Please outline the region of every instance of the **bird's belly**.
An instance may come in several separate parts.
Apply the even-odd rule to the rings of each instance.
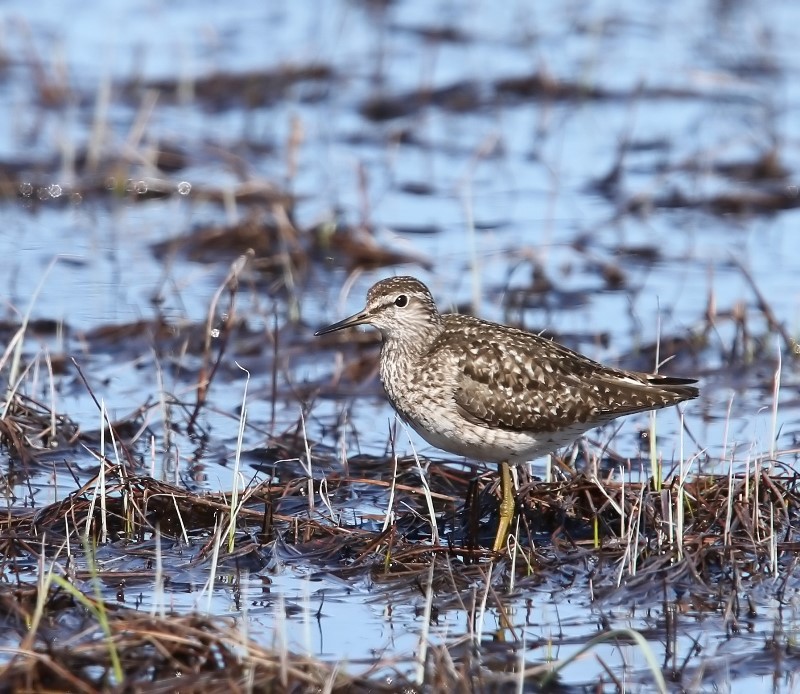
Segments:
[[[447,416],[437,416],[436,410],[428,410],[428,416],[404,417],[416,432],[431,445],[450,453],[485,462],[500,462],[523,463],[540,457],[571,443],[588,429],[585,424],[579,428],[555,432],[536,432],[514,431],[484,427],[461,420],[454,422]]]

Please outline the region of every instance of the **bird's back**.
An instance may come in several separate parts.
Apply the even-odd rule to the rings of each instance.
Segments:
[[[513,328],[463,315],[444,314],[443,329],[422,359],[438,370],[448,369],[454,390],[454,404],[463,418],[477,425],[516,431],[552,432],[583,424],[590,428],[621,415],[665,407],[698,396],[698,389],[691,385],[694,380],[631,372],[604,366],[546,338]]]

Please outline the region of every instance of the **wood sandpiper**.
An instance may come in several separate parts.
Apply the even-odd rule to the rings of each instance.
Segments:
[[[480,461],[500,463],[500,518],[493,548],[496,553],[504,549],[515,506],[510,466],[543,456],[569,444],[587,431],[623,415],[666,407],[698,396],[695,380],[627,371],[605,366],[539,335],[466,315],[440,314],[428,287],[413,277],[403,276],[381,280],[369,289],[365,310],[316,332],[320,335],[366,323],[378,329],[382,336],[380,373],[388,398],[401,417],[427,442],[445,451]]]

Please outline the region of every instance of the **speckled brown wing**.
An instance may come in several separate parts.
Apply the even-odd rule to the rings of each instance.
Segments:
[[[457,330],[446,329],[439,338],[437,348],[450,352],[450,357],[456,365],[455,403],[461,415],[469,421],[485,426],[515,431],[554,432],[580,423],[599,424],[621,415],[663,407],[696,396],[698,390],[687,385],[691,380],[638,374],[608,368],[558,344],[531,334],[470,318],[449,315],[445,324]],[[491,327],[491,338],[484,335]]]

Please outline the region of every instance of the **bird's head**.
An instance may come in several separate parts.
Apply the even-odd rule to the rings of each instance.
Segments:
[[[317,331],[314,335],[321,335],[357,325],[367,324],[379,329],[384,340],[392,341],[424,344],[441,330],[441,318],[430,291],[421,281],[409,276],[400,276],[379,281],[369,289],[365,309],[343,320]]]

